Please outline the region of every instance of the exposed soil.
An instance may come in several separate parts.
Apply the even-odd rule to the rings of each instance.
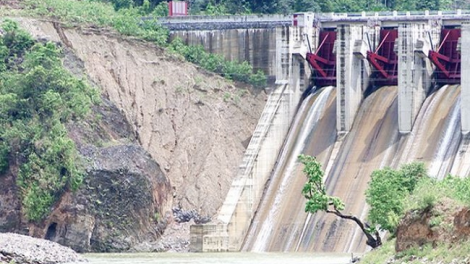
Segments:
[[[262,92],[250,90],[214,74],[204,71],[197,66],[186,62],[177,55],[168,54],[165,50],[147,42],[121,36],[111,31],[92,28],[62,28],[60,24],[23,18],[17,18],[23,28],[29,31],[35,38],[57,42],[76,55],[64,63],[72,72],[84,67],[83,77],[87,78],[101,90],[104,97],[114,104],[128,120],[138,142],[160,166],[171,184],[174,206],[189,210],[194,210],[201,216],[213,217],[223,202],[251,136],[265,103],[266,95]],[[177,229],[178,237],[189,234],[188,227],[182,232],[179,224],[170,221],[168,232],[163,235],[171,238]]]

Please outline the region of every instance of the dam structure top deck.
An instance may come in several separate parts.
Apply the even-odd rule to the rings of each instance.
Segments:
[[[293,24],[292,15],[226,15],[222,16],[187,16],[159,18],[158,22],[172,31],[187,30],[212,30],[235,29],[258,28],[271,28],[281,26],[289,26]],[[441,20],[443,25],[456,25],[463,21],[470,21],[470,10],[454,10],[450,11],[417,11],[413,12],[395,11],[373,12],[347,13],[314,13],[314,23],[319,23],[324,27],[347,23],[360,23],[378,21],[391,24],[408,21],[418,21]]]

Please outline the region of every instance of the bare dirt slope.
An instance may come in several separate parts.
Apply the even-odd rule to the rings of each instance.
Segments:
[[[202,215],[214,215],[222,203],[228,190],[265,102],[265,93],[254,94],[240,88],[218,76],[206,72],[174,55],[170,55],[152,44],[122,37],[109,31],[79,28],[63,29],[59,24],[22,18],[17,21],[35,37],[61,43],[76,54],[79,59],[67,67],[72,68],[83,64],[89,79],[101,89],[103,94],[123,112],[135,130],[138,140],[157,162],[171,182],[175,204],[187,209],[195,209]]]

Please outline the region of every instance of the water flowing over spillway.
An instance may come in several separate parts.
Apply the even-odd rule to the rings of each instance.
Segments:
[[[344,136],[337,137],[336,124],[336,93],[334,88],[330,87],[321,90],[304,100],[299,110],[271,178],[245,241],[243,250],[254,251],[350,252],[362,252],[366,250],[365,239],[361,231],[353,221],[339,219],[335,216],[319,213],[313,216],[304,212],[305,198],[300,194],[306,178],[296,157],[301,153],[316,156],[326,171],[326,184],[328,193],[341,198],[346,204],[345,213],[350,213],[365,220],[368,211],[364,194],[373,171],[387,166],[397,168],[403,164],[415,161],[420,161],[425,163],[431,176],[442,178],[450,172],[468,174],[470,167],[468,146],[470,142],[470,137],[460,133],[460,86],[444,86],[430,94],[423,104],[410,133],[406,134],[399,133],[398,124],[398,108],[397,87],[382,87],[364,99],[357,114],[352,130]]]
[[[297,162],[297,156],[302,153],[314,155],[322,162],[326,162],[336,139],[335,118],[336,114],[335,91],[332,87],[327,87],[304,100],[297,115],[279,160],[268,189],[261,203],[244,246],[245,250],[260,251],[284,251],[295,243],[294,237],[299,236],[307,216],[304,211],[301,192],[305,179]]]
[[[426,163],[429,175],[441,179],[448,174],[461,140],[460,123],[460,86],[445,86],[430,95],[424,103],[416,120],[412,131],[407,138],[402,151],[400,151],[400,164],[413,161],[420,161]]]

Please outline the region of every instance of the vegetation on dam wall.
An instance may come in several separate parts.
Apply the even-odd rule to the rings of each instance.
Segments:
[[[3,34],[0,40],[0,146],[0,173],[5,173],[11,164],[19,167],[17,181],[25,215],[30,220],[37,221],[42,219],[49,213],[50,207],[66,189],[77,190],[83,179],[83,173],[80,169],[78,154],[73,141],[68,137],[65,125],[69,120],[79,120],[88,114],[93,103],[97,102],[98,93],[83,81],[75,78],[62,67],[60,58],[61,50],[52,43],[37,43],[13,21],[5,20],[2,25]]]

